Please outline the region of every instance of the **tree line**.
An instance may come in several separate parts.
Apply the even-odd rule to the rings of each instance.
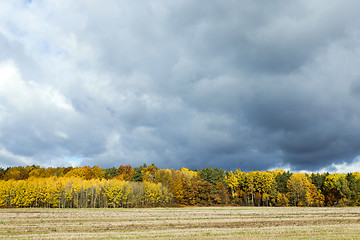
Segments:
[[[131,207],[154,206],[202,206],[232,204],[247,206],[360,206],[360,173],[356,172],[344,174],[314,173],[309,174],[292,172],[283,170],[245,172],[238,169],[234,171],[227,171],[216,168],[207,168],[200,170],[192,170],[184,168],[180,170],[166,169],[159,169],[154,165],[144,165],[134,168],[129,165],[122,165],[117,168],[101,168],[97,166],[43,168],[39,166],[35,166],[0,168],[0,207],[51,207],[68,208]]]

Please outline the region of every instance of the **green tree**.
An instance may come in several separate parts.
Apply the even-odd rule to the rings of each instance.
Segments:
[[[309,176],[312,182],[316,187],[318,189],[323,190],[323,186],[326,178],[329,174],[330,173],[321,173],[323,174],[317,173],[313,173]]]
[[[131,177],[131,181],[140,182],[144,181],[143,180],[143,174],[142,172],[143,168],[147,168],[147,165],[145,164],[142,166],[137,167],[134,169],[134,173],[132,179]]]
[[[5,169],[4,169],[0,167],[0,180],[3,180],[5,175]]]
[[[215,168],[210,168],[208,167],[200,171],[200,178],[211,183],[214,187],[219,181],[224,182],[225,175],[225,171],[221,169]]]
[[[350,198],[349,200],[351,205],[354,206],[359,206],[360,204],[360,174],[358,173],[348,173],[346,177],[346,179],[347,179],[350,192]]]
[[[288,181],[292,174],[290,171],[286,171],[282,170],[276,175],[275,179],[277,184],[277,188],[278,192],[285,194],[287,193],[287,185]]]
[[[107,168],[103,169],[104,173],[104,178],[108,180],[108,179],[112,179],[119,175],[119,173],[115,167],[111,167],[113,168]]]

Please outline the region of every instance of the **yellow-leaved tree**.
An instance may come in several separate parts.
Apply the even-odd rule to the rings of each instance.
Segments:
[[[318,205],[322,204],[322,198],[320,194],[309,178],[307,177],[305,173],[296,173],[292,174],[287,183],[288,195],[290,201],[292,201],[293,205],[296,206],[301,206],[305,205],[308,206]]]

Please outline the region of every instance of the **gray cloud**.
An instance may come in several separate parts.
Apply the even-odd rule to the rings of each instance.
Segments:
[[[110,167],[129,163],[135,166],[144,163],[152,163],[165,168],[203,168],[209,166],[229,169],[260,170],[283,167],[299,170],[337,169],[341,167],[357,166],[360,153],[359,73],[360,45],[358,26],[357,2],[322,1],[318,2],[300,1],[285,3],[281,1],[158,1],[147,3],[111,1],[104,3],[93,1],[63,1],[58,4],[37,0],[29,2],[0,3],[0,166],[27,164],[56,165],[74,164]]]

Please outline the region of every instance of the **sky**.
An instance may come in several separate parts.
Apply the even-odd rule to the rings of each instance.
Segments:
[[[142,1],[110,0],[101,1],[89,0],[15,0],[0,2],[0,167],[38,165],[46,167],[98,165],[104,168],[128,164],[135,166],[153,163],[160,168],[198,168],[215,167],[230,170],[240,169],[246,171],[282,168],[294,171],[333,171],[341,172],[360,171],[360,26],[360,1],[322,0],[267,1],[239,0],[162,0]]]

